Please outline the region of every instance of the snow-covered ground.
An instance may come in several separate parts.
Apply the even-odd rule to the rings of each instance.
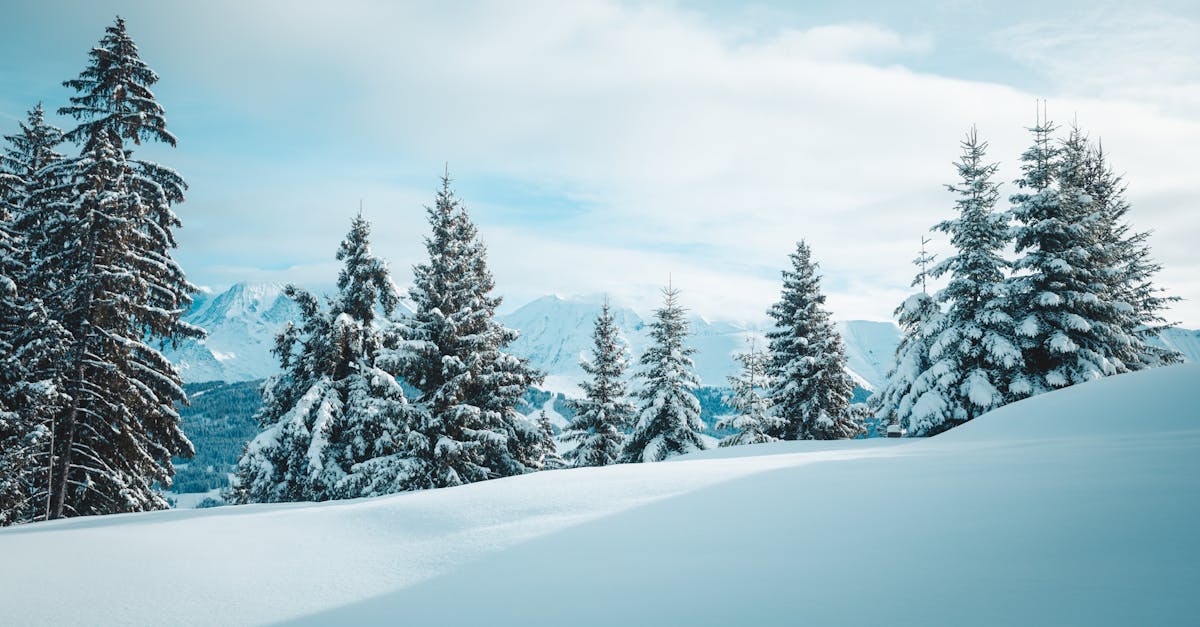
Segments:
[[[1195,625],[1200,616],[1196,593],[1200,582],[1200,365],[1186,365],[1114,377],[1013,404],[934,439],[775,444],[704,452],[674,462],[546,472],[449,489],[338,503],[230,507],[61,521],[0,530],[0,625],[315,624],[508,625]]]

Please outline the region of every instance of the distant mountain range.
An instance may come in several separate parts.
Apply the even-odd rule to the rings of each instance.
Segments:
[[[209,331],[208,337],[200,341],[188,340],[166,351],[187,382],[223,381],[230,382],[258,379],[278,373],[278,361],[271,353],[275,335],[287,321],[298,319],[298,307],[283,294],[283,285],[240,283],[219,294],[201,293],[184,319]],[[497,316],[502,323],[519,331],[521,336],[510,348],[514,354],[526,358],[548,376],[544,388],[570,394],[576,391],[584,375],[578,365],[580,357],[590,353],[593,323],[602,305],[594,300],[546,296],[533,301],[508,314]],[[696,371],[703,385],[721,387],[737,369],[733,355],[746,349],[750,340],[763,346],[762,330],[725,322],[712,322],[692,312],[690,344],[697,348]],[[847,368],[862,387],[873,390],[884,383],[900,334],[895,324],[889,322],[845,321],[838,324],[847,349]],[[612,308],[633,357],[641,354],[649,343],[647,321],[629,308]],[[1200,361],[1200,331],[1173,329],[1164,334],[1161,343],[1183,353],[1188,361]]]

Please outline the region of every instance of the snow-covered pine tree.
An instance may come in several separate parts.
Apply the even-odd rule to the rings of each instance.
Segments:
[[[808,245],[802,240],[791,255],[792,269],[783,271],[782,298],[767,311],[775,327],[767,333],[771,356],[768,372],[772,381],[771,394],[772,412],[778,421],[778,430],[769,434],[780,439],[828,439],[851,438],[861,433],[863,428],[850,408],[854,384],[846,370],[846,356],[842,340],[824,307],[825,296],[820,291],[820,279]]]
[[[752,339],[748,339],[749,347],[747,351],[737,354],[736,358],[741,366],[741,372],[727,377],[733,393],[728,402],[736,413],[721,418],[716,425],[716,429],[729,429],[735,431],[718,442],[721,447],[769,442],[777,440],[769,433],[779,431],[782,425],[776,425],[777,419],[770,413],[770,404],[767,394],[771,386],[767,374],[769,355],[757,347]]]
[[[56,185],[32,191],[29,200],[40,214],[41,225],[31,243],[31,273],[42,278],[41,296],[49,312],[71,336],[68,351],[55,374],[55,386],[71,400],[55,420],[50,518],[166,508],[167,504],[157,488],[171,484],[173,457],[189,457],[193,449],[181,430],[175,404],[186,399],[177,370],[152,344],[202,336],[203,331],[180,321],[195,290],[171,256],[173,229],[181,225],[170,206],[183,200],[185,185],[179,175],[158,165],[133,159],[131,145],[148,139],[175,145],[175,139],[167,130],[163,112],[149,88],[158,78],[141,60],[119,17],[90,54],[90,62],[78,78],[64,83],[78,92],[60,112],[81,121],[65,138],[83,144],[80,155],[46,168]]]
[[[410,488],[413,466],[404,451],[407,423],[411,416],[400,382],[376,362],[380,351],[396,343],[387,320],[400,300],[385,263],[371,254],[368,223],[359,213],[336,256],[344,264],[338,278],[338,293],[324,309],[316,296],[291,285],[284,292],[298,304],[301,314],[300,328],[289,323],[278,337],[275,352],[281,361],[283,373],[268,380],[263,387],[264,405],[256,416],[264,430],[249,443],[236,471],[236,479],[227,496],[233,502],[319,501],[384,494]]]
[[[1101,224],[1098,210],[1087,191],[1088,141],[1075,127],[1060,146],[1051,145],[1052,123],[1041,122],[1032,129],[1036,142],[1022,157],[1023,177],[1016,182],[1023,191],[1012,197],[1017,258],[1009,288],[1015,299],[1016,329],[1022,347],[1025,373],[1010,384],[1010,391],[1018,398],[1079,383],[1128,370],[1120,358],[1121,346],[1131,342],[1119,323],[1119,306],[1107,297],[1103,250],[1096,237]]]
[[[1182,358],[1178,352],[1150,343],[1151,338],[1172,326],[1163,316],[1163,311],[1180,297],[1166,295],[1164,290],[1154,283],[1153,279],[1162,266],[1152,259],[1148,242],[1150,233],[1146,231],[1135,231],[1126,218],[1131,206],[1125,198],[1126,183],[1112,170],[1101,144],[1097,144],[1090,153],[1086,191],[1097,208],[1099,219],[1096,236],[1102,247],[1106,270],[1104,283],[1109,299],[1118,303],[1121,325],[1132,342],[1121,354],[1122,362],[1132,370],[1179,362]]]
[[[562,436],[563,442],[577,442],[577,446],[564,454],[573,466],[600,466],[616,463],[620,457],[625,439],[625,431],[633,424],[635,408],[627,399],[626,386],[623,379],[627,365],[626,356],[627,348],[606,300],[594,324],[592,356],[590,360],[580,360],[580,367],[591,379],[581,383],[584,397],[567,401],[576,414]]]
[[[911,425],[929,422],[943,423],[948,415],[948,406],[936,390],[937,373],[932,371],[933,362],[930,358],[930,347],[940,328],[941,310],[935,300],[927,292],[927,281],[930,265],[936,257],[926,252],[926,246],[930,241],[922,236],[920,255],[912,261],[919,269],[909,287],[921,286],[921,291],[908,297],[893,312],[902,334],[885,385],[868,399],[868,405],[875,418],[874,436],[886,436],[889,426],[907,430]]]
[[[697,349],[685,344],[690,329],[685,310],[678,302],[679,290],[669,287],[663,289],[664,300],[650,325],[650,337],[653,342],[639,359],[640,370],[636,375],[642,385],[636,396],[640,401],[636,424],[626,443],[621,456],[621,462],[651,462],[705,448],[701,435],[705,427],[700,417],[700,404],[692,391],[699,385],[691,356]]]
[[[544,470],[560,469],[568,466],[567,462],[558,452],[553,425],[546,414],[545,410],[540,410],[538,416],[538,427],[541,434],[541,452],[540,467]]]
[[[426,208],[432,232],[425,242],[429,260],[414,267],[414,284],[409,293],[416,311],[404,325],[404,345],[391,356],[406,381],[417,389],[422,410],[406,441],[420,469],[421,484],[413,487],[443,487],[524,473],[538,468],[541,434],[536,424],[514,411],[524,392],[543,378],[525,360],[504,352],[518,335],[495,320],[494,313],[502,299],[491,295],[495,283],[486,264],[486,251],[465,208],[452,191],[447,172],[433,207]]]
[[[60,360],[67,339],[61,327],[47,315],[41,302],[26,285],[29,260],[27,241],[15,226],[28,194],[29,185],[36,177],[35,160],[41,156],[37,134],[48,127],[41,124],[41,106],[30,113],[31,124],[21,126],[22,134],[6,137],[9,146],[0,157],[0,526],[46,517],[51,421],[65,400],[52,382],[53,367]],[[57,140],[46,145],[50,150]]]
[[[1008,309],[1011,305],[1006,292],[1006,271],[1009,263],[1001,256],[1009,241],[1009,230],[1006,216],[993,211],[999,195],[997,184],[990,180],[998,166],[984,161],[987,146],[972,127],[962,144],[962,155],[956,167],[962,182],[946,187],[957,196],[955,218],[941,222],[934,228],[947,234],[957,252],[930,270],[934,277],[950,276],[948,283],[935,298],[944,309],[938,334],[930,346],[930,360],[943,363],[945,374],[936,382],[950,410],[949,421],[930,424],[930,415],[913,421],[915,435],[933,434],[970,420],[1009,401],[1008,384],[1020,371],[1022,356]]]
[[[13,229],[21,240],[26,252],[40,232],[42,212],[30,204],[35,191],[56,187],[59,182],[54,177],[56,170],[48,167],[64,159],[57,149],[63,140],[63,131],[46,122],[43,108],[40,103],[28,112],[26,121],[20,124],[19,132],[5,137],[6,145],[4,152],[0,156],[0,202],[7,204]],[[27,280],[36,277],[22,277]]]

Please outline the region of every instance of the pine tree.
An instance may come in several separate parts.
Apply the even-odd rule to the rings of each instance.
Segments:
[[[1162,267],[1152,259],[1148,243],[1150,232],[1135,231],[1126,219],[1130,206],[1124,195],[1126,187],[1121,177],[1114,173],[1101,146],[1097,145],[1090,151],[1086,179],[1086,192],[1096,206],[1099,217],[1096,231],[1105,266],[1104,285],[1107,298],[1118,304],[1120,323],[1132,343],[1121,352],[1122,362],[1132,370],[1180,362],[1182,357],[1179,353],[1150,343],[1152,338],[1173,325],[1168,323],[1161,312],[1180,298],[1166,295],[1164,290],[1153,282],[1153,277]]]
[[[0,526],[46,517],[50,439],[53,416],[63,407],[65,400],[61,392],[53,383],[52,370],[62,358],[67,339],[64,330],[47,313],[32,284],[36,277],[30,274],[29,238],[21,228],[31,190],[44,185],[43,170],[62,158],[53,149],[61,140],[61,132],[45,123],[41,105],[29,112],[28,121],[20,125],[20,133],[6,137],[7,147],[0,156]]]
[[[407,438],[407,445],[420,467],[420,487],[443,487],[524,473],[538,468],[541,434],[536,424],[514,411],[526,389],[542,380],[526,361],[504,352],[518,334],[496,322],[494,313],[502,299],[491,295],[495,283],[486,264],[486,250],[468,213],[451,190],[449,174],[445,174],[434,206],[426,208],[432,232],[425,242],[429,260],[414,267],[414,285],[409,293],[417,311],[405,324],[403,348],[393,356],[406,381],[417,389],[423,412]]]
[[[1120,359],[1120,346],[1130,341],[1119,325],[1119,306],[1107,297],[1103,248],[1099,244],[1100,215],[1087,190],[1088,142],[1078,129],[1073,129],[1061,146],[1051,146],[1052,123],[1041,122],[1031,130],[1035,136],[1035,145],[1022,156],[1024,176],[1016,182],[1023,191],[1012,198],[1016,226],[1015,245],[1018,254],[1009,288],[1023,317],[1015,322],[1024,358],[1025,375],[1016,377],[1009,390],[1018,398],[1087,381],[1129,369]]]
[[[936,393],[937,374],[930,357],[931,345],[941,326],[941,311],[936,301],[926,292],[929,267],[936,257],[927,253],[925,246],[932,241],[922,237],[920,255],[912,261],[919,269],[909,287],[921,286],[921,291],[908,297],[894,311],[901,333],[893,364],[888,373],[885,385],[868,399],[870,410],[875,418],[875,436],[885,436],[890,425],[905,430],[912,424],[943,423],[948,416],[946,400]]]
[[[721,447],[769,442],[777,440],[769,433],[780,430],[782,426],[777,424],[777,420],[770,412],[770,402],[766,395],[771,386],[767,374],[769,355],[764,351],[758,350],[751,339],[748,351],[735,355],[741,366],[741,372],[727,377],[733,392],[729,402],[736,413],[722,418],[716,424],[717,429],[729,429],[735,431],[718,442]]]
[[[336,258],[344,264],[338,279],[338,294],[322,309],[318,297],[291,285],[284,292],[300,306],[301,327],[290,324],[279,334],[275,351],[284,373],[268,380],[263,387],[264,404],[257,417],[263,431],[250,443],[238,465],[235,483],[227,497],[236,502],[318,501],[384,494],[409,488],[413,466],[403,449],[410,413],[400,382],[377,359],[383,349],[396,346],[396,338],[387,320],[400,300],[386,265],[370,253],[369,225],[360,213],[353,221],[351,230],[341,244]]]
[[[543,470],[551,470],[564,468],[568,465],[565,459],[558,453],[553,426],[544,410],[540,410],[538,416],[538,425],[541,435],[541,456],[540,465]]]
[[[22,245],[27,249],[32,246],[31,239],[39,235],[41,212],[31,202],[34,192],[55,187],[59,183],[53,176],[56,170],[50,167],[64,158],[56,149],[63,141],[63,131],[46,122],[43,108],[40,103],[28,112],[27,120],[20,124],[18,133],[6,136],[6,148],[0,156],[0,203],[4,204],[10,215],[9,220],[13,230],[18,234]]]
[[[1007,218],[993,210],[1000,193],[991,179],[998,166],[984,161],[987,144],[979,139],[973,127],[962,144],[963,155],[956,165],[962,183],[946,187],[956,195],[957,217],[940,223],[934,228],[947,234],[957,251],[931,270],[934,277],[949,276],[949,283],[937,294],[937,300],[944,308],[939,331],[930,346],[930,360],[941,363],[945,373],[937,382],[949,410],[948,420],[931,424],[931,415],[914,421],[916,434],[932,434],[970,420],[981,414],[1004,404],[1009,400],[1008,384],[1019,371],[1022,361],[1006,291],[1006,273],[1008,263],[1001,254],[1010,241]]]
[[[202,331],[179,320],[195,291],[169,253],[176,244],[172,230],[181,225],[170,206],[183,200],[185,185],[179,175],[158,165],[133,159],[128,141],[156,140],[175,145],[175,138],[167,131],[162,109],[148,89],[158,78],[141,60],[119,17],[90,55],[90,63],[77,79],[64,83],[78,92],[60,112],[81,121],[65,138],[82,143],[81,154],[40,170],[54,184],[31,190],[27,203],[38,211],[36,237],[31,236],[30,276],[40,277],[35,290],[70,337],[66,355],[60,361],[51,384],[71,399],[54,421],[50,517],[136,511],[167,507],[157,487],[170,485],[173,457],[190,457],[193,449],[181,430],[175,404],[185,399],[178,371],[152,344],[202,336]]]
[[[620,457],[625,438],[625,431],[633,424],[635,408],[626,398],[626,387],[623,378],[627,365],[625,354],[627,350],[609,306],[606,301],[594,325],[592,356],[591,360],[581,360],[580,366],[591,379],[580,384],[585,397],[568,401],[575,414],[562,437],[563,442],[578,442],[577,447],[566,452],[565,457],[575,466],[601,466],[616,463]]]
[[[704,449],[705,445],[700,436],[704,429],[700,414],[700,404],[692,391],[699,385],[691,356],[696,350],[684,343],[690,331],[685,311],[678,302],[679,291],[670,287],[663,290],[663,306],[655,312],[655,319],[650,325],[650,336],[653,343],[639,359],[641,370],[636,374],[643,384],[636,397],[640,400],[638,420],[625,445],[621,458],[621,462],[645,462],[660,461],[671,456]]]
[[[22,275],[24,256],[20,252],[20,239],[11,231],[9,213],[0,206],[0,526],[45,517],[51,422],[53,415],[65,403],[62,394],[45,378],[61,357],[65,339],[62,329],[47,315],[39,300],[30,297],[14,278]]]
[[[774,414],[781,426],[771,435],[780,439],[827,439],[850,438],[861,433],[862,428],[850,406],[854,384],[845,369],[846,359],[843,343],[823,305],[825,298],[820,289],[816,263],[812,261],[809,247],[802,240],[791,255],[792,269],[782,271],[784,282],[780,301],[769,309],[768,314],[774,321],[774,329],[767,333],[771,355],[769,373],[772,379],[771,398]]]

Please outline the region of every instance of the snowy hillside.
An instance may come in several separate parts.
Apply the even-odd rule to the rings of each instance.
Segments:
[[[931,440],[795,442],[709,451],[673,462],[545,472],[455,488],[336,503],[230,507],[66,520],[0,530],[0,625],[306,624],[525,625],[1194,625],[1200,541],[1194,530],[1200,503],[1200,365],[1185,365],[1108,378],[1015,403]]]

